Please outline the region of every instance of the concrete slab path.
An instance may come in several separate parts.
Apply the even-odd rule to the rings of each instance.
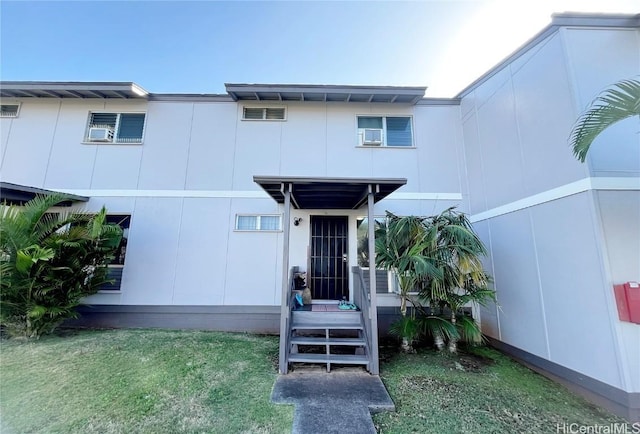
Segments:
[[[330,373],[313,371],[296,372],[279,376],[274,387],[271,398],[274,403],[295,405],[292,434],[375,434],[376,431],[370,414],[381,411],[395,411],[395,406],[382,382],[378,376],[373,376],[363,371],[346,369],[347,370],[336,370]]]

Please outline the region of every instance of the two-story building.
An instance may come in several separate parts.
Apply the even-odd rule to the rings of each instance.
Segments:
[[[82,206],[91,211],[106,205],[112,220],[125,228],[126,243],[112,269],[116,284],[87,299],[82,323],[102,326],[203,328],[281,333],[281,371],[286,372],[292,347],[289,291],[292,266],[306,272],[314,301],[348,299],[363,307],[366,365],[377,374],[377,327],[387,323],[399,304],[385,273],[366,270],[368,222],[388,211],[401,215],[433,215],[453,205],[468,213],[489,250],[485,265],[492,276],[500,305],[473,310],[485,333],[500,347],[541,370],[561,378],[597,402],[634,420],[640,414],[640,325],[620,320],[612,285],[640,280],[640,143],[637,118],[613,126],[596,140],[585,165],[575,160],[568,145],[569,130],[583,109],[607,84],[640,74],[640,20],[639,16],[561,14],[517,51],[451,99],[424,98],[423,87],[227,84],[223,95],[149,93],[135,83],[1,82],[0,171],[5,189],[30,195],[38,189],[64,191],[89,200]]]

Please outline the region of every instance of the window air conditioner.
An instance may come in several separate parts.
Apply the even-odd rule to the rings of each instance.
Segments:
[[[109,142],[113,141],[113,136],[114,136],[112,128],[98,127],[91,127],[89,129],[88,140],[94,142]]]
[[[379,146],[382,144],[382,140],[383,130],[381,129],[364,129],[362,135],[362,145],[369,146]]]

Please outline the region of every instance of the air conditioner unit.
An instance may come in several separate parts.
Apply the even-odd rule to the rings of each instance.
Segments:
[[[109,142],[113,141],[114,134],[113,129],[104,127],[90,127],[89,130],[88,137],[89,141],[94,142]]]
[[[363,129],[362,136],[362,145],[367,146],[380,146],[382,143],[383,133],[383,129],[370,129],[366,128],[368,129]]]

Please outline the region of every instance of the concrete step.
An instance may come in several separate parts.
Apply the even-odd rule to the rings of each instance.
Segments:
[[[339,364],[369,365],[368,357],[364,355],[324,354],[298,353],[290,354],[289,362],[316,363]]]
[[[291,311],[292,319],[295,320],[313,322],[323,321],[344,322],[359,321],[362,316],[361,311],[351,311],[329,312],[298,311]]]
[[[298,345],[323,345],[348,346],[366,346],[366,341],[362,338],[334,338],[316,337],[296,336],[291,338],[290,343]]]
[[[363,330],[363,325],[360,323],[305,323],[293,323],[291,326],[291,330]]]

